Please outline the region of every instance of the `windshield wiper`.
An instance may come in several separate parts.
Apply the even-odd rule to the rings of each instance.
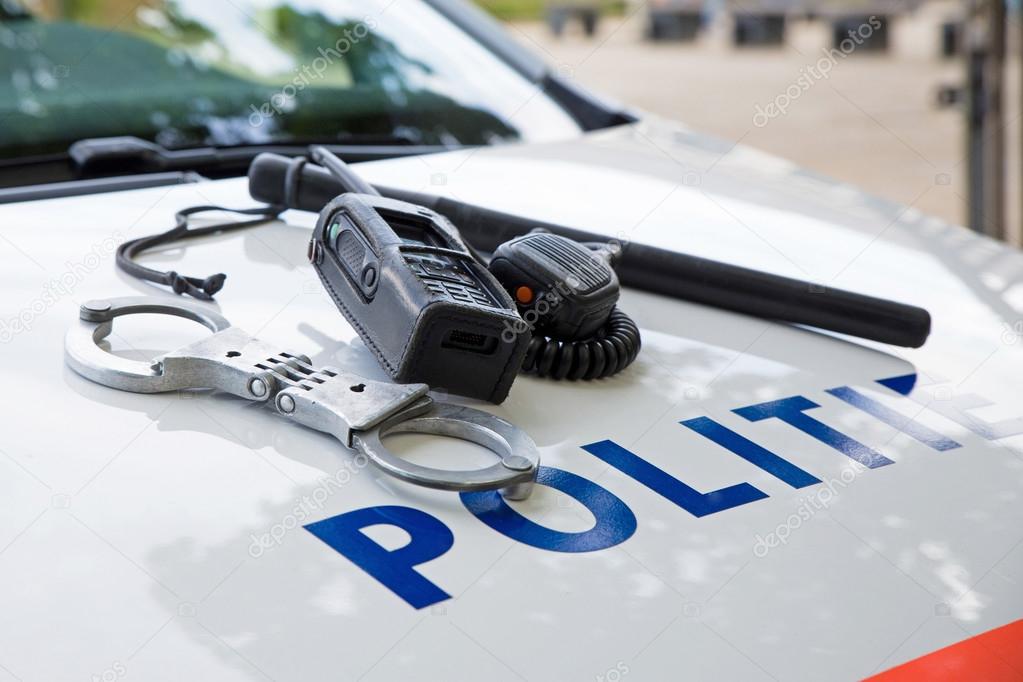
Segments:
[[[173,151],[154,143],[136,137],[127,136],[103,138],[86,139],[76,142],[69,148],[68,153],[77,169],[83,174],[101,167],[119,167],[122,171],[126,165],[134,169],[142,169],[156,171],[179,170],[219,163],[221,159],[216,148],[199,148]]]
[[[245,145],[228,147],[205,147],[173,150],[137,137],[117,137],[85,139],[72,144],[68,153],[79,175],[88,176],[107,173],[184,171],[184,170],[223,174],[245,169],[253,158],[261,152],[271,152],[292,156],[306,153],[308,144]],[[405,137],[386,138],[375,136],[352,143],[328,144],[322,145],[348,161],[365,161],[435,153],[461,148],[456,146],[411,144]]]
[[[205,178],[197,173],[176,171],[127,176],[96,178],[62,182],[35,184],[22,187],[0,188],[0,204],[96,194],[202,182]]]

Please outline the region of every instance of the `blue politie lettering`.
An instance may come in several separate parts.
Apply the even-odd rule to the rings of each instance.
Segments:
[[[876,468],[894,463],[882,454],[806,414],[805,411],[820,406],[803,396],[799,395],[731,410],[749,421],[755,422],[770,418],[777,418],[869,468]]]
[[[700,417],[679,422],[684,426],[725,448],[754,465],[797,489],[822,482],[818,478],[761,446],[707,417]]]
[[[623,472],[695,516],[700,517],[769,497],[765,493],[745,482],[706,493],[701,493],[657,467],[610,440],[605,440],[582,446],[583,449]]]
[[[899,431],[938,451],[945,451],[961,447],[959,443],[939,433],[863,394],[846,385],[826,390],[827,393],[871,415]]]
[[[631,509],[615,495],[599,485],[573,473],[552,467],[542,466],[538,469],[536,484],[553,488],[573,497],[591,512],[596,520],[594,527],[584,532],[562,532],[547,528],[525,517],[512,508],[497,491],[463,492],[459,496],[465,507],[483,523],[512,539],[540,549],[572,553],[597,551],[620,544],[633,535],[637,526],[636,518]]]
[[[993,405],[994,403],[976,394],[964,393],[944,398],[924,399],[912,391],[918,381],[916,373],[876,380],[878,383],[895,392],[908,397],[987,440],[997,440],[1008,437],[1023,434],[1023,418],[1006,419],[996,422],[989,422],[967,412],[971,410]]]
[[[916,386],[918,380],[918,376],[916,373],[909,374],[875,380],[876,382],[904,396],[909,396]]]
[[[441,521],[428,513],[413,508],[401,506],[377,506],[350,511],[303,527],[329,546],[350,560],[416,609],[420,609],[450,598],[450,595],[415,570],[416,566],[439,557],[449,550],[454,542],[453,532]],[[375,525],[389,525],[405,530],[410,536],[409,544],[394,550],[387,550],[361,531]]]
[[[449,594],[416,571],[416,567],[444,555],[454,544],[454,535],[442,521],[424,511],[402,506],[379,506],[355,510],[304,526],[311,533],[358,566],[417,610],[450,598]],[[486,525],[514,540],[540,549],[562,552],[592,552],[622,543],[635,533],[638,521],[630,508],[609,490],[577,474],[543,465],[538,469],[537,484],[561,491],[587,507],[597,521],[592,529],[576,533],[556,531],[530,520],[511,507],[497,491],[460,493],[464,506]],[[585,450],[697,517],[701,517],[769,497],[746,481],[704,494],[609,439],[581,446]],[[894,463],[882,454],[805,413],[820,406],[803,396],[796,396],[738,408],[732,412],[752,422],[776,418],[872,469]],[[686,428],[719,445],[796,489],[819,484],[821,480],[776,454],[705,416],[679,422]],[[1023,418],[990,423],[967,414],[968,410],[993,404],[976,395],[966,393],[949,400],[925,400],[913,392],[918,380],[914,374],[877,380],[881,384],[924,405],[984,437],[992,440],[1023,433]],[[874,400],[846,385],[826,390],[831,395],[939,451],[961,447],[959,443]],[[403,529],[411,538],[405,546],[390,551],[369,537],[363,529],[384,524]]]

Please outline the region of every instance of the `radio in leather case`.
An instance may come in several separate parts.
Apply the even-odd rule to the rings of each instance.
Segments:
[[[522,362],[530,337],[521,331],[522,323],[512,299],[488,270],[475,259],[448,219],[424,207],[374,195],[347,193],[336,198],[322,210],[309,247],[309,257],[335,304],[395,381],[402,383],[422,383],[454,393],[500,404],[506,397]]]

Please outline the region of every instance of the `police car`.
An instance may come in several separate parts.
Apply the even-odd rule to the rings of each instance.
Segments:
[[[7,10],[3,28],[13,91],[5,106],[1,192],[3,436],[0,452],[0,613],[0,680],[668,680],[1023,679],[1023,256],[1018,251],[740,145],[708,138],[675,122],[630,114],[565,83],[476,11],[454,0],[390,2],[180,3],[128,12],[125,26],[107,31]],[[63,363],[65,335],[88,300],[129,295],[178,300],[171,291],[126,277],[113,266],[120,242],[169,228],[174,213],[192,205],[251,206],[244,166],[261,150],[292,152],[332,119],[346,121],[335,144],[372,184],[426,192],[562,225],[921,306],[930,311],[934,330],[922,348],[908,349],[746,316],[625,288],[620,302],[643,331],[643,352],[619,375],[590,383],[520,376],[501,405],[440,395],[500,417],[526,431],[539,448],[541,468],[528,500],[506,500],[496,490],[461,494],[396,481],[335,441],[235,397],[207,392],[125,393],[88,381]],[[268,225],[141,257],[162,269],[230,273],[215,302],[198,304],[254,334],[376,381],[389,378],[325,292],[304,255],[316,215],[290,210]],[[116,323],[105,350],[135,360],[156,357],[208,333],[190,322],[139,315]],[[144,83],[129,61],[103,88],[97,58],[119,41],[168,66],[167,81],[148,83],[147,117],[102,95]],[[489,454],[461,441],[400,434],[393,447],[411,462],[455,469],[489,465]],[[60,150],[76,140],[119,132],[153,140],[149,152],[77,159]],[[322,35],[297,20],[303,15],[339,29]],[[183,72],[204,94],[186,102]],[[360,114],[356,93],[381,111]]]

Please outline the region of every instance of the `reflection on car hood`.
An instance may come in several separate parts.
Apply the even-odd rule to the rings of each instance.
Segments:
[[[223,395],[131,395],[95,385],[61,366],[62,339],[83,300],[131,293],[170,294],[116,274],[111,253],[117,241],[168,228],[173,212],[191,204],[249,204],[244,179],[0,206],[1,371],[8,384],[0,467],[5,513],[0,519],[0,581],[15,586],[0,597],[0,669],[22,678],[61,679],[128,674],[137,679],[436,679],[453,680],[848,679],[865,677],[1008,624],[1023,617],[1023,434],[1019,386],[1023,385],[1023,261],[1019,252],[739,146],[714,141],[671,123],[650,121],[559,143],[482,149],[359,165],[369,179],[593,230],[925,306],[934,314],[933,336],[922,349],[907,350],[846,339],[626,290],[620,304],[642,327],[643,351],[622,375],[590,384],[519,377],[502,406],[478,405],[525,429],[541,447],[542,463],[602,488],[623,504],[590,508],[547,485],[508,513],[518,528],[547,527],[529,543],[474,517],[452,493],[414,488],[364,467],[352,473],[350,455],[334,441]],[[375,379],[387,378],[327,297],[304,257],[313,215],[291,212],[279,223],[144,257],[159,267],[199,276],[228,272],[216,306],[233,323],[265,340]],[[380,580],[302,527],[364,507],[411,506],[449,528],[455,542],[444,554]],[[114,349],[149,357],[193,339],[178,328],[139,323],[115,326]],[[588,531],[614,508],[620,523],[611,530],[621,544],[575,554],[538,543]],[[433,466],[465,468],[475,452],[416,440],[410,457]],[[380,565],[420,551],[388,553],[408,542],[407,532],[384,525],[366,529]],[[417,611],[394,590],[424,580],[453,597]],[[1005,655],[983,660],[996,668],[1021,650],[1018,627],[1001,640]],[[856,464],[872,452],[884,456],[870,468]],[[608,462],[615,446],[636,456]]]

